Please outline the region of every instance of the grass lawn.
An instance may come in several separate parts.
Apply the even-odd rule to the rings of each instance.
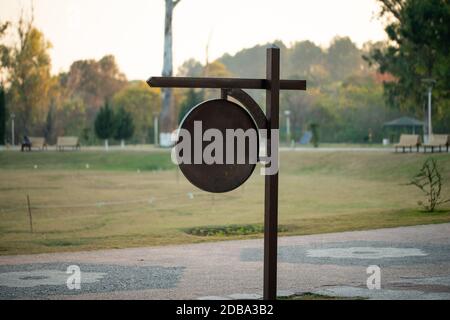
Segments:
[[[12,254],[67,251],[188,243],[229,239],[248,239],[262,236],[264,180],[257,169],[249,181],[237,190],[224,194],[209,194],[192,187],[171,163],[169,151],[137,152],[122,151],[106,152],[39,152],[25,153],[6,151],[0,153],[0,255]],[[387,152],[286,152],[281,153],[279,218],[281,235],[297,235],[423,224],[450,222],[450,206],[433,213],[422,212],[416,202],[424,197],[415,187],[406,185],[429,155],[417,154],[395,154]],[[443,188],[443,195],[450,198],[450,154],[435,154],[447,184]],[[28,194],[31,201],[34,233],[30,233],[26,198]]]

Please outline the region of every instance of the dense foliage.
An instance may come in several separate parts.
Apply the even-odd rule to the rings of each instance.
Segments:
[[[113,137],[116,131],[116,123],[113,111],[112,111],[107,102],[99,111],[95,120],[95,132],[98,137],[105,140],[109,139]]]
[[[389,21],[386,27],[389,42],[383,46],[374,49],[369,56],[371,62],[377,64],[381,73],[390,73],[393,77],[392,81],[386,82],[384,86],[386,97],[389,104],[403,110],[409,110],[415,114],[420,115],[426,102],[426,85],[423,79],[432,79],[436,81],[433,91],[433,119],[435,131],[448,133],[450,129],[450,92],[449,88],[450,78],[450,2],[446,0],[379,0],[382,7],[381,16]]]
[[[22,17],[13,33],[17,39],[17,45],[13,46],[8,46],[2,43],[0,47],[1,71],[2,75],[6,74],[8,79],[1,79],[6,82],[8,90],[7,95],[8,103],[11,107],[10,111],[15,113],[16,119],[17,136],[25,134],[32,134],[35,124],[40,123],[42,124],[45,119],[47,109],[55,80],[50,74],[51,62],[48,52],[51,46],[42,33],[33,26],[33,21],[27,21]],[[10,27],[9,24],[0,24],[0,38],[5,38]]]
[[[112,101],[113,109],[115,110],[122,108],[131,115],[135,128],[133,136],[130,141],[138,143],[146,143],[153,142],[153,118],[158,115],[161,108],[161,104],[160,89],[150,88],[144,81],[131,81],[123,88],[114,94]]]
[[[116,132],[115,130],[114,138],[118,140],[126,140],[130,139],[133,135],[134,131],[134,126],[133,119],[131,115],[132,114],[128,112],[122,107],[120,107],[116,113],[115,116],[115,126]]]
[[[284,111],[290,110],[291,137],[297,141],[315,123],[320,142],[381,142],[381,138],[392,137],[382,124],[401,116],[410,116],[425,121],[425,94],[424,77],[437,80],[433,92],[433,127],[435,132],[450,133],[450,56],[449,52],[450,34],[450,6],[448,0],[378,0],[381,5],[380,17],[384,20],[389,41],[384,43],[366,43],[360,48],[347,37],[335,37],[326,49],[310,41],[294,42],[288,46],[279,40],[274,42],[281,50],[281,77],[288,79],[307,79],[309,89],[305,92],[282,92],[280,120],[282,141],[286,141],[286,120]],[[88,59],[73,62],[69,70],[55,75],[50,74],[51,62],[48,51],[51,46],[42,33],[33,26],[33,19],[21,18],[16,26],[0,22],[0,81],[5,89],[8,113],[16,113],[15,136],[30,135],[45,136],[49,143],[55,143],[57,135],[78,135],[84,144],[98,143],[97,137],[104,136],[103,130],[98,134],[95,121],[106,100],[111,102],[110,111],[126,115],[127,126],[132,122],[133,132],[128,138],[132,143],[148,143],[153,141],[153,120],[161,114],[161,90],[148,88],[144,81],[128,81],[117,65],[114,55],[107,55],[98,60]],[[243,77],[265,78],[265,49],[268,44],[261,44],[240,51],[233,55],[226,54],[214,61],[203,64],[193,59],[188,60],[178,68],[178,76]],[[170,116],[179,121],[194,106],[204,99],[219,98],[218,90],[196,90],[174,89],[172,98],[175,108]],[[261,107],[266,104],[263,90],[248,90]],[[15,39],[16,43],[5,42],[6,38]],[[6,124],[6,132],[10,132],[10,120]],[[106,136],[113,138],[115,132]],[[2,122],[10,117],[6,114]]]
[[[370,132],[374,141],[380,142],[388,134],[383,127],[383,123],[398,117],[401,112],[387,107],[383,97],[383,77],[362,58],[366,54],[378,44],[366,44],[361,50],[350,39],[337,37],[332,42],[328,48],[324,49],[309,41],[305,41],[294,43],[289,47],[279,41],[274,43],[281,48],[281,74],[283,78],[292,79],[306,79],[308,83],[308,92],[281,92],[281,137],[283,142],[286,131],[286,123],[283,110],[291,110],[290,116],[292,137],[298,142],[303,133],[309,129],[311,124],[317,124],[317,129],[321,142],[367,142]],[[222,63],[233,77],[265,77],[265,45],[258,45],[240,51],[233,56],[226,54],[215,62]],[[189,60],[179,68],[179,75],[188,76],[198,76],[204,74],[205,67],[195,60]],[[264,91],[249,90],[251,94],[260,105],[265,106]],[[192,93],[186,93],[186,101],[192,100]],[[183,105],[183,115],[187,106]]]
[[[0,85],[0,145],[4,145],[5,143],[5,133],[6,115],[6,111],[5,96],[3,88]]]

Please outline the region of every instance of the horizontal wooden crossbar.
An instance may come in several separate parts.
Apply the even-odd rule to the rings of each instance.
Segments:
[[[151,77],[147,82],[149,86],[153,87],[168,88],[198,88],[237,89],[270,89],[270,81],[263,79],[224,78],[206,78],[184,77]],[[280,80],[280,90],[306,90],[306,80]]]

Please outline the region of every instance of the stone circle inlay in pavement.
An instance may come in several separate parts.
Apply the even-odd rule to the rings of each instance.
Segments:
[[[31,298],[41,298],[50,297],[54,295],[72,295],[88,293],[99,293],[119,291],[154,289],[166,289],[175,287],[183,274],[184,267],[140,266],[124,266],[118,265],[96,264],[62,263],[48,263],[44,264],[6,265],[0,266],[0,299]],[[81,286],[80,290],[69,290],[66,283],[67,279],[70,275],[66,273],[67,267],[71,265],[78,265],[81,271]]]
[[[284,246],[280,246],[278,250],[278,262],[297,263],[324,264],[347,265],[356,265],[367,266],[375,263],[381,266],[387,266],[404,265],[413,263],[424,264],[428,263],[433,264],[450,261],[450,252],[447,245],[431,244],[392,243],[379,241],[345,241],[347,242],[328,243],[322,244],[318,243],[305,246],[300,245]],[[241,261],[262,261],[263,253],[262,248],[243,248],[240,257]]]

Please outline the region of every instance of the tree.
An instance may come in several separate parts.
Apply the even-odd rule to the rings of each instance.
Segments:
[[[178,120],[179,124],[180,123],[189,111],[198,104],[204,100],[204,92],[203,90],[199,90],[189,89],[186,94],[184,99],[181,105]]]
[[[116,92],[122,89],[128,84],[125,75],[119,69],[114,56],[107,55],[97,61],[92,59],[88,60],[81,60],[73,62],[68,73],[64,73],[59,76],[61,86],[64,90],[66,100],[81,100],[85,106],[86,118],[87,123],[91,124],[100,108],[104,103],[104,101],[111,100]]]
[[[207,64],[204,68],[204,72],[203,73],[205,77],[222,77],[224,78],[231,77],[231,73],[222,62],[221,62],[217,60]],[[203,93],[203,98],[207,100],[217,98],[217,91],[213,89],[204,89],[202,95]]]
[[[442,177],[439,171],[437,164],[437,159],[430,158],[426,160],[418,174],[411,180],[410,184],[417,187],[425,194],[426,198],[426,202],[418,201],[418,204],[424,207],[426,211],[430,212],[434,211],[436,207],[442,204],[450,202],[450,198],[448,199],[444,199],[441,197],[442,185]]]
[[[265,47],[273,44],[268,43],[263,45],[257,45],[251,48],[242,49],[233,56],[226,54],[217,60],[224,64],[231,74],[235,76],[263,78],[265,77],[266,63]],[[280,41],[275,41],[274,44],[280,48],[281,52],[281,63],[284,64],[287,60],[287,47]],[[289,70],[289,68],[283,68],[283,65],[280,70],[283,72],[282,77],[286,77],[285,72]]]
[[[95,131],[98,138],[105,140],[105,149],[108,150],[109,146],[108,140],[114,136],[115,132],[115,119],[114,114],[108,103],[105,103],[104,107],[100,109],[95,120]]]
[[[313,66],[323,64],[324,62],[324,53],[321,48],[310,41],[304,41],[295,43],[289,51],[289,68],[296,76],[301,77],[310,76]]]
[[[319,125],[316,123],[311,123],[310,126],[309,125],[312,135],[311,142],[315,148],[318,148],[319,144]]]
[[[210,77],[229,77],[231,76],[231,72],[227,69],[225,65],[219,61],[216,60],[216,61],[209,63],[208,64],[205,68],[204,72],[205,76]]]
[[[172,24],[173,10],[180,1],[181,0],[165,0],[165,17],[164,40],[164,58],[162,75],[167,77],[173,75],[173,53],[172,51],[173,47]],[[160,117],[160,127],[161,125],[160,142],[160,146],[170,146],[171,142],[170,140],[171,132],[174,128],[174,105],[172,89],[170,88],[164,88],[162,91],[163,98],[162,103],[162,111]]]
[[[328,50],[326,58],[327,58],[327,66],[333,80],[337,81],[341,81],[360,70],[364,62],[360,51],[352,41],[347,37],[336,37],[332,42]]]
[[[121,106],[115,116],[115,120],[116,132],[114,136],[115,139],[120,140],[121,140],[121,145],[122,149],[125,146],[124,141],[129,139],[133,136],[134,130],[134,126],[133,119],[131,113],[128,112],[122,107]]]
[[[53,136],[62,135],[74,135],[81,136],[83,144],[89,144],[94,142],[92,138],[95,136],[94,128],[93,124],[86,121],[86,106],[80,97],[76,98],[66,98],[56,104],[55,108],[54,125],[54,132]]]
[[[121,106],[129,113],[131,114],[135,128],[134,136],[133,140],[139,143],[148,143],[149,136],[149,132],[153,132],[152,127],[153,129],[153,117],[160,112],[161,106],[160,88],[149,88],[145,82],[141,81],[135,81],[128,84],[128,85],[116,93],[113,98],[112,103],[114,110],[118,110]]]
[[[6,110],[5,95],[4,90],[2,86],[0,86],[0,145],[4,145],[5,143],[5,139],[6,121]]]
[[[381,5],[381,17],[390,19],[385,29],[389,41],[384,47],[373,49],[368,58],[370,62],[376,64],[382,73],[388,73],[394,76],[394,80],[385,83],[384,87],[387,100],[390,105],[405,110],[410,110],[417,114],[422,114],[422,110],[425,99],[425,87],[422,81],[425,77],[436,80],[436,85],[433,91],[434,120],[439,120],[436,127],[448,130],[450,126],[450,93],[448,89],[450,81],[450,48],[448,44],[450,37],[450,4],[448,0],[378,0]]]
[[[55,129],[55,107],[53,103],[50,106],[48,111],[44,129],[44,136],[46,140],[47,143],[49,143],[53,140]]]
[[[192,58],[187,60],[178,68],[177,76],[186,77],[199,77],[203,76],[204,67],[203,66],[200,62]]]
[[[50,74],[51,66],[51,60],[48,51],[51,47],[50,42],[46,41],[43,33],[34,27],[32,18],[27,23],[22,16],[19,20],[16,31],[18,38],[18,45],[13,47],[1,46],[1,62],[3,67],[6,71],[7,76],[6,81],[9,86],[8,95],[8,100],[12,110],[17,116],[17,129],[27,134],[31,131],[33,123],[37,122],[44,121],[49,100],[49,93],[54,81]],[[3,25],[0,29],[4,32]]]
[[[9,64],[9,57],[11,48],[6,45],[0,42],[0,84],[3,85],[3,82],[7,79],[3,79],[4,75],[8,72],[5,70]],[[10,25],[10,22],[6,22],[2,23],[0,21],[0,40],[5,36],[6,32]]]

